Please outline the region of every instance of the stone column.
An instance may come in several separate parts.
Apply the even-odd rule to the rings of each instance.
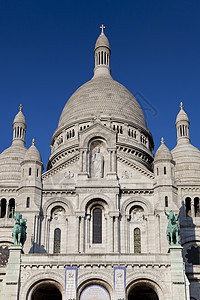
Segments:
[[[2,293],[0,299],[3,300],[19,300],[19,288],[20,270],[20,266],[22,247],[20,246],[11,246],[9,249],[9,258],[6,270],[6,274],[4,279],[2,283]]]
[[[45,250],[46,248],[46,239],[47,225],[47,217],[45,214],[43,222],[44,226],[43,224],[42,237],[42,244]]]
[[[156,239],[157,245],[157,249],[156,249],[158,253],[161,253],[161,242],[160,227],[160,215],[158,214],[156,215],[157,229],[158,233]]]
[[[85,214],[86,213],[80,215],[80,250],[78,250],[82,253],[86,252],[85,251]]]
[[[76,243],[76,247],[75,251],[78,252],[80,252],[80,242],[79,244],[80,236],[80,224],[79,215],[76,215],[76,226],[75,233]]]
[[[113,220],[113,216],[109,215],[109,220],[108,218],[109,222],[109,237],[108,235],[109,239],[109,252],[113,252],[114,250],[114,242],[113,237],[114,239],[113,234],[114,236]]]
[[[119,216],[115,216],[114,219],[114,252],[119,252]]]
[[[109,148],[107,149],[109,152],[109,172],[107,173],[107,177],[111,179],[116,179],[116,149],[114,148]]]
[[[194,218],[195,216],[195,212],[194,201],[195,200],[191,199],[191,217]]]
[[[171,281],[172,287],[172,299],[175,300],[179,299],[183,300],[187,300],[190,299],[189,292],[189,284],[187,278],[185,274],[185,266],[183,262],[182,253],[182,247],[178,245],[171,245],[169,249],[171,260],[171,277],[172,283]]]
[[[126,253],[130,253],[130,218],[131,218],[129,214],[125,216],[126,218],[126,228],[125,226],[126,232],[126,242],[125,240],[126,244]]]
[[[89,213],[86,217],[86,237],[85,241],[86,245],[86,252],[90,247],[91,243],[90,238],[90,230],[91,216]]]
[[[49,254],[49,250],[50,238],[50,216],[47,216],[47,227],[46,242],[46,249]]]
[[[108,171],[112,172],[113,170],[112,161],[112,157],[113,151],[111,150],[109,151],[110,157],[110,170]]]
[[[80,163],[81,161],[80,166],[81,166],[80,171],[78,175],[80,177],[88,178],[88,172],[87,168],[88,170],[87,164],[88,166],[87,157],[87,153],[88,149],[86,148],[80,148]]]

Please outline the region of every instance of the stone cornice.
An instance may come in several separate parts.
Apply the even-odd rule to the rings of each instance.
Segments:
[[[139,190],[133,189],[122,189],[121,192],[123,194],[129,194],[127,195],[131,194],[135,194],[142,195],[147,194],[145,195],[149,194],[153,194],[154,192],[153,190],[149,189],[143,189],[145,190],[137,189]]]

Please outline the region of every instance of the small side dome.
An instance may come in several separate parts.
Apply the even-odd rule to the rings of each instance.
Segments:
[[[176,124],[181,121],[185,121],[189,123],[189,119],[187,114],[186,113],[183,109],[183,104],[181,101],[180,105],[180,109],[181,108],[177,116],[176,120]]]
[[[27,150],[27,151],[24,158],[24,161],[33,160],[33,161],[42,162],[41,156],[39,151],[38,150],[35,145],[35,141],[33,138],[32,143],[31,147]]]
[[[102,29],[102,31],[97,40],[95,46],[95,50],[100,47],[107,47],[110,51],[110,45],[108,40],[104,33],[103,29],[105,29],[105,26],[102,25],[100,28]]]
[[[22,105],[20,104],[19,108],[19,112],[17,114],[14,119],[13,124],[18,123],[22,123],[26,126],[25,127],[27,126],[25,117],[23,113],[22,112]]]
[[[163,137],[161,140],[161,144],[157,151],[155,155],[154,162],[160,160],[173,160],[172,155],[170,151],[166,145],[164,144],[164,140]]]

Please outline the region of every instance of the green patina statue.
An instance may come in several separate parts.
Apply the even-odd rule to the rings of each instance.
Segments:
[[[166,209],[164,209],[164,212],[167,217],[169,220],[166,233],[167,234],[167,238],[169,245],[176,244],[174,245],[179,245],[178,239],[179,231],[179,226],[177,222],[179,218],[179,216],[175,216],[173,210],[170,210],[169,214],[166,213]]]
[[[14,216],[14,209],[12,209],[12,217],[15,221],[15,223],[14,227],[12,231],[12,235],[14,238],[14,245],[15,245],[19,246],[21,243],[22,247],[23,247],[26,240],[26,228],[27,228],[26,224],[27,220],[22,218],[22,214],[18,212],[16,212],[16,216]]]

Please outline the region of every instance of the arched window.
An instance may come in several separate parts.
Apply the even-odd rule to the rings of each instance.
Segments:
[[[14,200],[13,198],[9,200],[8,213],[8,218],[12,218],[12,208],[14,213],[15,208],[15,198]]]
[[[168,207],[168,196],[165,196],[165,207]]]
[[[1,218],[4,218],[6,215],[6,199],[1,199]]]
[[[100,244],[102,243],[102,212],[101,208],[94,208],[93,213],[93,243]]]
[[[29,168],[29,176],[31,176],[31,168]]]
[[[194,199],[194,205],[195,213],[195,217],[199,217],[200,215],[199,200],[198,196],[197,198],[196,196]]]
[[[157,167],[157,177],[159,174],[159,169]]]
[[[165,176],[167,172],[166,171],[166,167],[164,167],[164,174]]]
[[[191,217],[191,198],[187,197],[185,200],[185,204],[186,214],[187,217]]]
[[[30,197],[27,197],[26,206],[28,209],[30,206]]]
[[[139,228],[135,228],[134,231],[134,253],[141,253],[141,232]]]
[[[60,253],[61,236],[61,230],[58,228],[57,227],[54,231],[54,248],[53,252],[56,253]]]

